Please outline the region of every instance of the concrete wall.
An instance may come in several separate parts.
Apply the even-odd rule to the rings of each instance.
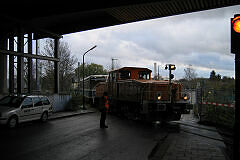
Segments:
[[[72,95],[68,94],[70,95],[64,94],[66,95],[56,94],[52,94],[54,95],[49,95],[48,97],[51,102],[52,103],[54,112],[57,112],[66,110],[67,106],[70,105],[70,102],[72,98]]]

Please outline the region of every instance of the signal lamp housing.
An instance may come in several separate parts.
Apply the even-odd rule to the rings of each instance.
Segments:
[[[176,68],[176,66],[174,65],[170,65],[170,70],[175,70]]]
[[[240,15],[238,14],[233,16],[235,17],[233,18],[231,18],[231,53],[238,54],[240,54]]]

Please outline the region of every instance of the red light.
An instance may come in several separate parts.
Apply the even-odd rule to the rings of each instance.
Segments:
[[[233,27],[233,30],[238,33],[240,33],[240,16],[238,16],[236,17],[232,20]]]

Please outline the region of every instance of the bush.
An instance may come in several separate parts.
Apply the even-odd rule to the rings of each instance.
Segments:
[[[70,108],[69,109],[69,110],[74,111],[81,109],[82,104],[83,104],[82,100],[82,96],[80,95],[77,95],[73,96],[71,101],[72,103]]]
[[[235,114],[235,110],[234,108],[218,106],[208,105],[204,105],[202,106],[206,107],[206,121],[210,121],[209,122],[214,124],[218,126],[220,126],[226,128],[233,128],[234,124],[234,120],[235,120],[234,116]]]

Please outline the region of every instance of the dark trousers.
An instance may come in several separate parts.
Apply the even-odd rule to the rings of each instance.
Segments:
[[[100,127],[104,127],[105,126],[106,114],[107,114],[106,111],[102,111],[101,114],[100,123]]]

